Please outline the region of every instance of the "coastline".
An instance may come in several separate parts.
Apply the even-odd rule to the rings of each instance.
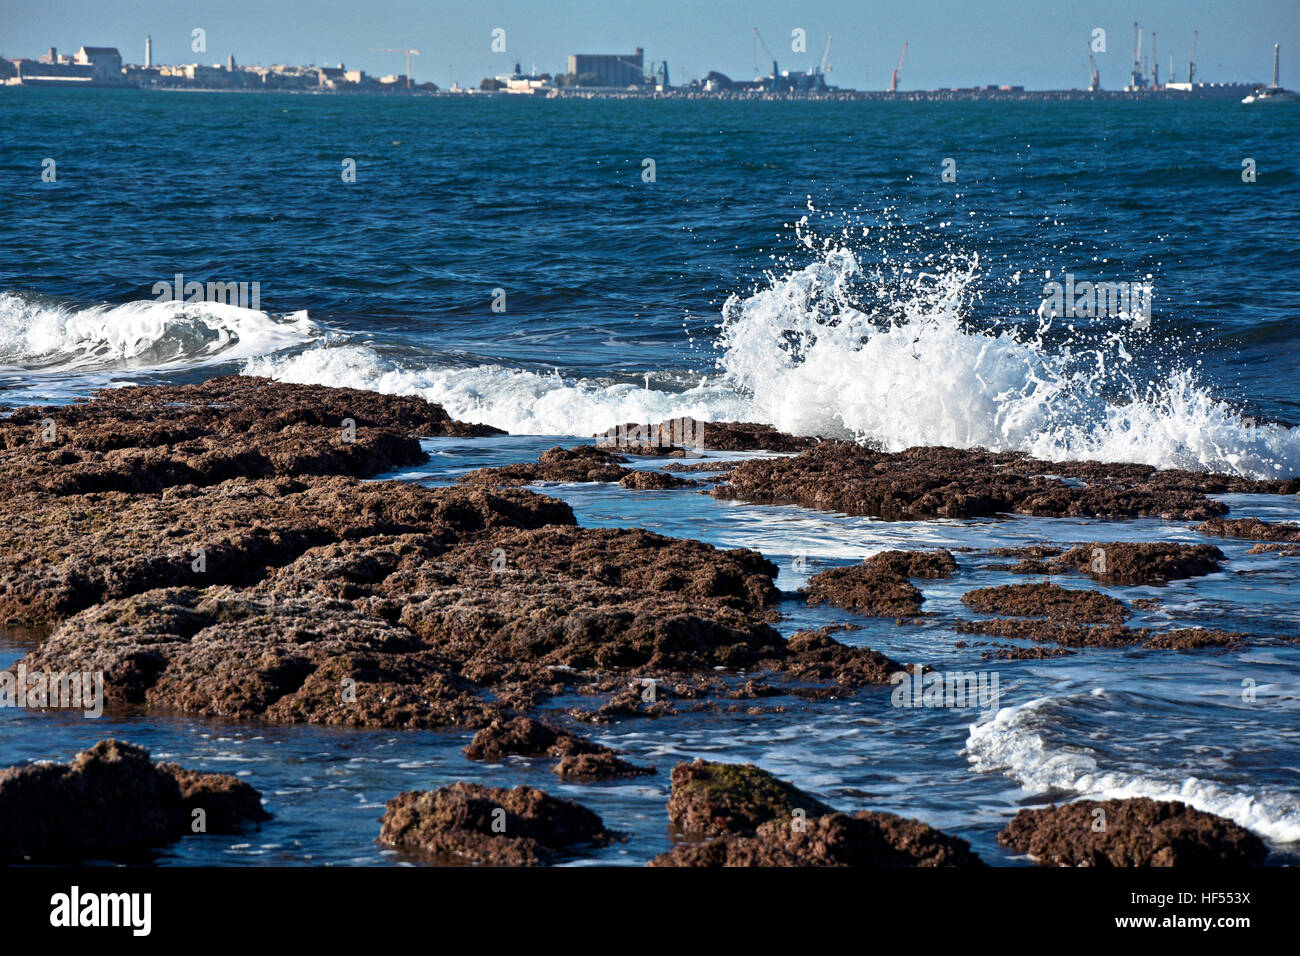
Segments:
[[[691,711],[743,708],[756,720],[784,721],[790,700],[812,713],[848,698],[879,706],[898,694],[896,675],[917,664],[916,689],[896,708],[942,706],[953,685],[926,681],[930,660],[900,661],[848,637],[872,618],[918,622],[940,617],[916,585],[964,579],[972,556],[946,549],[883,551],[859,565],[813,572],[799,594],[776,588],[777,566],[764,555],[627,528],[589,528],[558,498],[524,488],[552,483],[613,485],[628,494],[697,495],[923,522],[1020,513],[1096,521],[1097,538],[1069,551],[1047,540],[996,555],[1026,559],[1011,571],[1027,583],[966,590],[961,601],[979,612],[972,633],[995,637],[962,651],[972,672],[991,659],[1051,661],[1112,646],[1139,655],[1288,646],[1285,640],[1206,627],[1135,625],[1141,602],[1117,598],[1133,586],[1212,575],[1231,561],[1213,545],[1107,544],[1104,522],[1123,514],[1189,522],[1208,541],[1292,541],[1288,525],[1235,524],[1229,507],[1206,494],[1295,496],[1300,484],[1097,463],[1054,464],[1055,478],[1025,456],[936,448],[887,455],[837,441],[814,443],[751,426],[704,422],[703,445],[737,457],[696,461],[717,470],[681,471],[696,450],[639,441],[551,449],[533,462],[474,470],[439,488],[381,477],[428,460],[419,439],[492,440],[494,430],[456,422],[424,399],[230,376],[189,386],[127,387],[70,406],[16,409],[0,423],[0,477],[9,491],[0,607],[35,637],[21,661],[28,672],[103,674],[106,713],[287,726],[474,732],[467,759],[560,759],[553,772],[582,786],[655,772],[588,738],[583,729],[633,721],[647,734]],[[696,784],[732,764],[677,764],[667,813],[685,841],[655,865],[796,865],[832,854],[851,864],[888,865],[972,865],[969,843],[916,821],[868,810],[849,815],[798,789],[775,807],[765,794],[791,785],[756,767],[724,790],[747,822],[701,826],[724,797]],[[506,843],[480,828],[438,823],[478,807],[509,806],[520,826],[539,827],[532,814],[589,814],[514,791],[459,785],[391,800],[381,839],[417,859],[463,854],[494,864],[548,864],[618,840],[616,833],[582,816],[581,837]],[[1134,797],[1109,811],[1126,822],[1107,839],[1061,840],[1053,814],[1007,820],[1007,844],[1036,858],[1149,866],[1155,858],[1130,849],[1155,834],[1156,861],[1263,860],[1264,844],[1231,821]],[[848,610],[844,624],[785,635],[776,630],[793,601]],[[799,807],[810,826],[791,833],[781,821]],[[552,708],[576,692],[590,700],[585,707]]]

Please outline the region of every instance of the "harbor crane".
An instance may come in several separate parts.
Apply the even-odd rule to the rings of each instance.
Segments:
[[[905,41],[904,47],[899,59],[897,66],[892,74],[889,92],[896,92],[900,78],[901,72],[908,47],[908,43]]]
[[[760,47],[772,64],[772,73],[771,71],[772,84],[775,85],[779,76],[778,61],[761,37],[757,27],[753,27],[753,31],[756,42],[756,47]],[[755,67],[756,80],[759,67],[756,62]]]
[[[420,51],[414,49],[392,48],[372,48],[371,52],[402,53],[406,55],[406,86],[409,91],[411,84],[411,74],[410,57],[413,55],[420,55]]]
[[[1198,31],[1194,29],[1192,52],[1188,67],[1188,77],[1187,81],[1189,85],[1193,83],[1196,70],[1196,56],[1198,36]]]
[[[828,35],[823,55],[820,62],[818,73],[823,76],[831,70],[829,59],[832,37]]]
[[[1145,81],[1141,67],[1141,56],[1142,34],[1139,23],[1135,21],[1133,25],[1134,31],[1134,43],[1133,64],[1131,72],[1131,89],[1140,90],[1145,87]]]
[[[645,83],[653,85],[657,83],[666,89],[669,85],[668,61],[651,61],[648,67],[622,57],[615,57],[616,62],[641,72]]]
[[[1088,88],[1089,92],[1095,92],[1100,90],[1099,76],[1099,72],[1092,54],[1091,44],[1088,44],[1088,57],[1090,69],[1090,83]]]

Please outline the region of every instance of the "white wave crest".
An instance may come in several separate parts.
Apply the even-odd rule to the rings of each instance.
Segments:
[[[245,364],[244,374],[265,376],[288,382],[315,383],[370,389],[395,394],[417,394],[442,405],[453,418],[500,427],[514,434],[591,436],[623,422],[652,423],[688,415],[701,420],[725,420],[743,415],[748,405],[742,397],[728,389],[705,385],[682,392],[671,392],[629,383],[604,383],[581,379],[570,381],[559,376],[494,365],[463,367],[407,367],[383,358],[367,346],[327,345],[293,355],[255,359]]]
[[[223,303],[188,303],[148,300],[116,305],[76,307],[37,297],[8,292],[0,294],[0,366],[44,375],[132,369],[156,369],[202,365],[250,358],[306,344],[319,335],[321,329],[302,311],[283,317]]]
[[[765,422],[792,433],[856,439],[894,451],[921,444],[1023,451],[1048,460],[1103,460],[1274,478],[1300,474],[1300,429],[1274,424],[1257,425],[1214,395],[1189,369],[1170,362],[1170,372],[1140,372],[1130,354],[1129,329],[1121,327],[1047,346],[1042,328],[1034,335],[972,328],[966,313],[977,294],[978,261],[921,268],[895,265],[866,276],[852,252],[828,247],[813,263],[777,276],[748,296],[731,296],[722,309],[715,370],[695,387],[678,391],[583,378],[569,379],[495,365],[471,367],[423,366],[384,359],[365,345],[326,343],[300,354],[252,359],[246,374],[423,395],[459,418],[487,423],[514,433],[589,435],[625,421],[650,422],[688,415],[705,421],[728,419]]]
[[[1181,801],[1196,809],[1221,816],[1279,843],[1300,842],[1300,802],[1294,796],[1268,791],[1250,793],[1188,775],[1178,780],[1103,769],[1090,747],[1066,747],[1050,742],[1050,729],[1056,724],[1047,714],[1063,700],[1048,696],[1000,709],[996,714],[970,726],[966,754],[976,772],[1004,772],[1031,793],[1068,792],[1094,799],[1106,799],[1143,797],[1164,801]]]

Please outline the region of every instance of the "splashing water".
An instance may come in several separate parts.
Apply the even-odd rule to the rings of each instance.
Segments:
[[[424,396],[445,406],[454,417],[496,425],[515,433],[589,435],[625,421],[651,422],[687,415],[704,420],[736,419],[769,423],[788,432],[851,439],[889,450],[927,444],[1023,451],[1048,460],[1093,459],[1275,478],[1300,474],[1300,430],[1276,424],[1256,425],[1210,391],[1181,357],[1182,341],[1168,344],[1167,369],[1141,369],[1130,352],[1134,341],[1151,336],[1121,318],[1091,321],[1087,327],[1056,328],[1030,308],[1030,323],[975,318],[981,279],[979,257],[951,251],[908,259],[888,249],[874,249],[869,269],[846,240],[849,230],[829,238],[816,237],[805,218],[795,227],[802,248],[813,260],[797,267],[786,260],[748,295],[731,295],[722,307],[713,371],[693,387],[673,391],[608,380],[571,379],[496,365],[423,367],[384,358],[367,346],[329,341],[303,353],[250,359],[244,373]]]
[[[1126,339],[1144,333],[1128,328],[1075,332],[1055,348],[1045,344],[1051,323],[1039,322],[1029,337],[1018,328],[975,329],[968,313],[977,297],[978,259],[954,257],[916,267],[886,261],[867,274],[851,250],[826,247],[815,262],[776,279],[746,298],[732,295],[724,307],[718,366],[726,383],[750,399],[749,416],[795,433],[846,436],[895,451],[919,444],[1025,451],[1048,460],[1093,459],[1229,472],[1264,478],[1290,476],[1300,470],[1300,429],[1254,424],[1199,383],[1191,369],[1181,366],[1141,384]]]

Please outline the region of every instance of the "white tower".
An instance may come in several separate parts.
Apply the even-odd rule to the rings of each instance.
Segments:
[[[151,68],[152,64],[151,35],[146,35],[145,52],[145,59],[144,64],[145,68]]]

